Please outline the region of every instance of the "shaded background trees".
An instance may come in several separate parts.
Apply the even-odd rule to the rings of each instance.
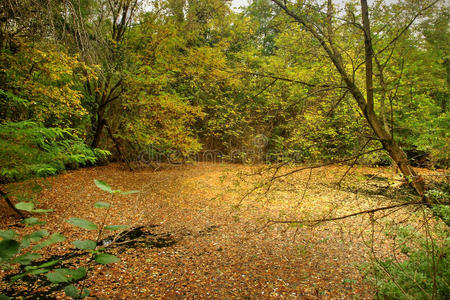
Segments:
[[[210,149],[221,150],[224,154],[239,151],[238,161],[250,160],[255,136],[262,134],[267,137],[267,144],[257,149],[275,160],[280,152],[293,154],[299,162],[332,160],[381,147],[379,137],[374,135],[362,116],[364,112],[355,106],[351,90],[331,63],[316,37],[302,25],[295,22],[273,1],[254,0],[243,11],[232,11],[229,1],[155,1],[143,2],[134,0],[42,1],[3,1],[0,22],[1,51],[0,100],[2,123],[30,120],[45,127],[71,128],[88,145],[111,150],[113,159],[136,160],[141,150],[151,145],[164,149],[174,149],[184,154]],[[387,133],[404,149],[413,165],[446,166],[448,162],[448,69],[448,7],[441,3],[425,8],[426,4],[407,1],[392,3],[377,1],[369,8],[374,54],[373,64],[374,104],[383,131]],[[289,4],[286,8],[315,26],[327,45],[336,49],[342,66],[350,79],[365,95],[364,41],[359,5],[349,4],[332,7],[326,3],[305,2],[300,5]],[[361,163],[390,164],[390,158],[383,153],[363,156]]]

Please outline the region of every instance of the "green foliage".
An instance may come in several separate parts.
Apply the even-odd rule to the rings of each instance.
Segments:
[[[94,205],[95,208],[109,208],[110,206],[110,204],[106,202],[104,202],[98,201],[100,202],[96,202]]]
[[[124,192],[120,190],[113,190],[106,182],[99,180],[95,179],[94,182],[98,188],[111,194],[117,194],[126,195],[131,194],[138,193],[140,192],[136,190],[126,191]],[[109,208],[110,204],[105,202],[96,202],[94,205],[94,207],[99,208]]]
[[[115,263],[120,261],[120,259],[113,255],[104,253],[103,253],[96,255],[94,258],[97,263],[102,264],[106,264]]]
[[[72,269],[62,268],[60,269],[55,269],[55,270],[51,272],[46,274],[47,279],[53,283],[63,283],[75,281],[79,280],[83,278],[87,275],[87,272],[85,268]]]
[[[9,122],[4,124],[0,124],[0,160],[1,167],[0,172],[0,181],[22,180],[32,177],[44,177],[56,174],[66,169],[71,169],[93,164],[100,159],[104,159],[108,155],[107,151],[97,149],[93,150],[86,146],[78,136],[74,130],[57,128],[58,127],[46,128],[34,122],[29,121]]]
[[[82,292],[76,288],[73,284],[66,286],[64,290],[66,295],[74,299],[78,299],[87,297],[88,295],[89,297],[90,292],[87,288],[83,288],[83,290]]]
[[[96,241],[88,240],[78,240],[73,242],[76,248],[83,250],[91,250],[95,249],[97,245],[95,242]]]
[[[410,227],[396,227],[388,234],[395,236],[402,252],[408,258],[399,260],[390,258],[379,261],[373,265],[371,269],[378,289],[378,294],[381,299],[429,299],[433,297],[435,299],[446,299],[450,291],[448,284],[450,277],[450,241],[445,228],[441,228],[433,234],[438,234],[431,241]]]
[[[35,204],[31,202],[20,202],[15,205],[15,207],[19,210],[23,210],[28,212],[37,213],[47,213],[53,211],[50,209],[35,209]],[[36,220],[31,220],[27,219],[29,220],[24,220],[25,223],[31,224],[35,223]]]
[[[79,218],[70,218],[67,222],[72,225],[88,230],[96,230],[98,229],[97,225],[87,220],[86,220]]]
[[[112,193],[113,192],[110,186],[106,183],[104,181],[98,180],[95,179],[94,182],[99,189],[100,187],[100,189],[109,193]]]
[[[71,126],[81,119],[86,113],[85,109],[81,106],[82,93],[76,89],[76,81],[74,81],[74,68],[84,65],[74,56],[70,56],[57,45],[50,44],[43,41],[42,44],[25,42],[17,39],[17,51],[13,52],[0,49],[0,75],[2,79],[0,83],[0,107],[2,112],[0,116],[7,121],[18,121],[28,119],[50,126]]]
[[[61,264],[61,260],[38,261],[42,258],[41,254],[34,252],[43,248],[48,247],[54,244],[63,242],[67,239],[59,233],[54,233],[50,234],[46,229],[38,229],[29,234],[22,237],[12,230],[0,230],[0,266],[6,269],[10,269],[17,264],[22,267],[23,271],[16,275],[11,277],[11,283],[24,278],[39,275],[45,275],[46,279],[52,283],[60,285],[77,282],[83,279],[87,276],[87,269],[82,267],[76,269],[64,268],[55,268]],[[82,250],[91,255],[92,260],[99,264],[109,264],[118,262],[121,260],[112,254],[104,253],[105,248],[99,248],[98,244],[101,239],[101,235],[104,230],[112,231],[123,230],[129,227],[125,225],[107,225],[103,224],[99,225],[80,218],[71,218],[66,222],[77,227],[88,230],[95,230],[99,233],[96,241],[92,240],[77,240],[73,242],[76,249]],[[89,290],[85,289],[79,291],[75,285],[71,284],[65,287],[65,292],[67,296],[74,298],[83,298],[89,295]],[[106,182],[99,180],[94,180],[95,184],[102,190],[109,192],[111,196],[132,194],[139,191],[131,191],[125,192],[118,190],[113,190]],[[34,203],[28,202],[21,202],[16,205],[16,209],[34,213],[45,213],[51,210],[45,210],[35,209]],[[45,224],[35,217],[24,219],[23,223],[29,226],[33,226]],[[112,205],[107,202],[96,202],[94,208],[108,208]]]
[[[38,264],[39,265],[28,266],[40,259],[41,255],[38,253],[33,252],[48,246],[65,241],[65,237],[58,233],[53,233],[47,240],[41,241],[50,234],[46,229],[40,229],[22,237],[21,237],[12,230],[0,231],[0,236],[2,239],[0,242],[0,266],[7,269],[14,265],[19,265],[24,266],[24,272],[12,277],[11,280],[13,282],[26,276],[40,274],[48,272],[50,267],[52,267],[58,264],[60,260],[55,260]],[[39,222],[33,222],[31,226],[41,223]],[[30,207],[24,207],[27,209]]]

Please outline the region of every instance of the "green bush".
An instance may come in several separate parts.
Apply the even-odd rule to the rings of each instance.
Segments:
[[[450,282],[450,251],[449,247],[450,241],[447,230],[443,227],[433,232],[436,234],[433,239],[427,238],[417,232],[411,227],[397,227],[390,234],[395,235],[398,243],[401,246],[399,250],[408,257],[404,260],[391,258],[379,261],[371,267],[374,277],[372,278],[378,289],[378,296],[382,299],[447,299],[450,294],[450,288],[448,283]]]
[[[75,299],[80,299],[89,295],[89,291],[82,283],[80,289],[76,287],[77,283],[85,279],[88,274],[90,262],[94,262],[98,264],[109,264],[119,262],[119,258],[111,254],[105,253],[106,245],[99,245],[105,231],[120,232],[128,228],[128,225],[113,225],[97,224],[81,218],[70,218],[66,222],[83,230],[98,231],[97,240],[73,240],[74,251],[80,250],[91,257],[87,265],[76,269],[68,268],[62,259],[56,259],[42,260],[42,255],[36,251],[65,241],[66,237],[57,232],[52,233],[45,229],[38,229],[27,235],[21,236],[13,230],[0,230],[0,269],[11,270],[19,266],[18,273],[9,279],[10,286],[20,280],[28,279],[33,281],[40,279],[45,276],[48,281],[64,289],[66,295]],[[114,190],[105,182],[98,180],[93,180],[98,188],[110,194],[112,200],[115,195],[126,195],[136,193],[139,191],[128,191]],[[32,213],[47,213],[52,210],[36,209],[32,202],[20,202],[15,205],[16,209]],[[38,226],[46,224],[35,217],[28,217],[21,222],[26,226]],[[109,213],[111,203],[101,201],[94,204],[94,208],[101,209],[106,209],[104,221]],[[4,294],[0,294],[0,300],[11,299]],[[109,244],[115,243],[113,239]]]
[[[92,149],[85,145],[73,129],[63,129],[55,127],[47,128],[37,123],[30,121],[23,121],[19,122],[8,122],[4,124],[0,124],[0,182],[7,182],[27,179],[33,177],[44,177],[56,174],[66,169],[73,169],[81,166],[92,165],[97,161],[108,156],[109,152],[98,149]]]

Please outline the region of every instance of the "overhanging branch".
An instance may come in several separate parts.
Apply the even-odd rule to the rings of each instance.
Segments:
[[[341,220],[352,217],[364,214],[371,214],[380,211],[386,210],[413,205],[427,205],[427,202],[409,202],[407,203],[403,203],[395,205],[388,206],[375,208],[373,209],[365,210],[346,215],[330,218],[326,218],[310,220],[269,220],[273,224],[302,224],[315,225],[323,222]]]

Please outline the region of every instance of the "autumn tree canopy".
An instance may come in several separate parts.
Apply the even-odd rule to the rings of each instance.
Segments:
[[[88,147],[111,151],[110,159],[132,162],[149,146],[166,151],[174,151],[186,157],[205,150],[217,150],[234,161],[249,162],[256,151],[263,151],[265,159],[272,161],[295,158],[295,162],[330,161],[361,154],[361,162],[376,164],[397,164],[419,193],[424,192],[420,177],[412,171],[411,165],[445,166],[449,161],[448,114],[449,61],[448,56],[448,6],[442,1],[344,1],[282,1],[254,0],[241,10],[232,10],[230,1],[212,0],[145,1],[135,0],[43,1],[22,0],[2,2],[0,21],[0,99],[2,128],[14,127],[23,122],[33,122],[35,127],[68,130]],[[6,181],[25,176],[12,164],[2,164],[2,180]],[[255,148],[254,138],[265,136],[264,146]],[[2,142],[11,142],[12,136],[2,133]]]

